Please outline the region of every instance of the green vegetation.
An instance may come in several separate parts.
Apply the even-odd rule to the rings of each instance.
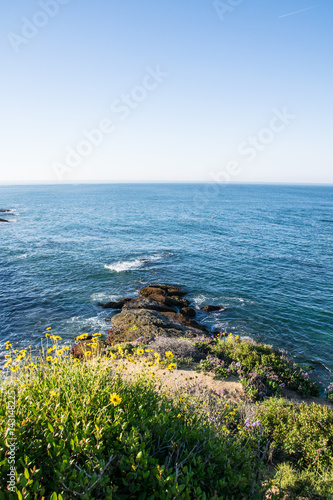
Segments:
[[[27,351],[14,351],[9,343],[4,376],[1,387],[0,402],[0,500],[37,500],[152,499],[231,499],[298,498],[300,494],[308,498],[332,499],[333,477],[333,411],[323,406],[303,404],[297,407],[281,399],[271,398],[256,404],[235,404],[204,390],[201,398],[175,392],[164,393],[156,370],[157,366],[164,366],[176,375],[177,359],[172,350],[163,351],[162,345],[157,345],[159,352],[149,346],[128,344],[119,345],[106,352],[101,351],[97,333],[90,341],[84,335],[77,339],[85,341],[81,360],[70,358],[67,347],[59,347],[60,338],[49,332],[40,356],[33,360]],[[214,373],[224,377],[228,369],[244,378],[244,374],[268,366],[291,384],[296,376],[291,368],[288,377],[282,374],[283,366],[292,367],[268,346],[258,346],[229,336],[228,340],[220,338],[209,343],[197,341],[194,348],[205,352],[202,364],[208,369],[212,363]],[[192,351],[184,341],[179,350],[180,358]],[[15,465],[14,483],[9,481],[13,456]],[[136,363],[138,368],[132,377],[126,375]],[[14,455],[10,446],[16,437]]]
[[[229,335],[225,338],[226,334],[222,333],[209,345],[203,340],[195,342],[195,346],[205,355],[209,355],[200,363],[199,370],[206,371],[212,371],[218,377],[225,378],[232,374],[238,375],[248,394],[252,399],[261,399],[265,396],[273,394],[280,394],[284,387],[294,390],[304,396],[319,396],[319,386],[310,379],[310,375],[294,363],[284,357],[270,346],[241,340],[238,336]]]
[[[279,464],[275,478],[275,482],[281,486],[282,490],[289,492],[290,494],[307,496],[311,498],[333,498],[333,411],[329,408],[314,403],[307,405],[303,403],[298,406],[293,405],[282,399],[272,398],[257,406],[256,414],[265,430],[265,436],[270,443],[273,462]]]

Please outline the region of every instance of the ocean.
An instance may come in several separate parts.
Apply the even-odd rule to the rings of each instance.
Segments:
[[[0,350],[4,351],[4,343],[9,339],[15,347],[37,346],[49,325],[56,334],[68,340],[81,333],[107,332],[113,312],[100,307],[98,303],[136,294],[138,289],[148,283],[167,283],[183,285],[189,292],[189,298],[198,309],[198,320],[206,323],[210,328],[252,337],[288,351],[298,362],[312,365],[317,378],[327,381],[332,379],[333,363],[333,320],[332,307],[333,261],[333,186],[260,185],[148,184],[62,184],[64,185],[0,186],[0,208],[13,209],[10,214],[2,213],[0,217],[10,220],[9,224],[0,222]],[[206,304],[222,305],[226,310],[207,314],[199,311]]]

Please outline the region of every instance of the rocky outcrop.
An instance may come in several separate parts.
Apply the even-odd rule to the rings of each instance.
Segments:
[[[194,308],[189,307],[185,307],[180,309],[180,313],[184,315],[185,317],[190,318],[194,318],[196,316],[196,312]]]
[[[0,218],[0,222],[10,222],[8,220]]]
[[[112,301],[102,304],[104,303],[99,304],[100,306],[104,308],[117,309],[122,309],[122,308],[127,302],[131,300],[130,298],[123,298],[118,301]]]
[[[203,307],[200,309],[206,312],[222,311],[226,309],[221,306],[207,305]]]
[[[130,299],[121,299],[121,301],[104,304],[101,307],[108,308],[122,308],[121,312],[115,315],[112,319],[112,328],[109,332],[109,336],[106,343],[110,345],[121,342],[130,342],[142,337],[143,341],[148,342],[162,336],[169,337],[185,337],[192,338],[209,332],[205,326],[200,324],[193,319],[195,316],[195,310],[189,306],[190,302],[183,297],[187,293],[176,285],[149,285],[140,290],[138,298]]]
[[[144,309],[153,310],[161,312],[174,312],[174,308],[171,307],[166,305],[162,301],[160,302],[157,301],[149,298],[141,297],[136,298],[138,299],[134,299],[129,301],[123,306],[123,310],[134,309]]]

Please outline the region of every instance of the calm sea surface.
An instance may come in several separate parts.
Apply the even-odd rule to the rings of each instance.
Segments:
[[[308,186],[228,185],[218,189],[204,185],[168,184],[119,185],[0,186],[0,208],[14,209],[13,214],[0,216],[12,220],[10,224],[0,223],[0,340],[1,352],[6,339],[18,347],[37,344],[48,326],[67,340],[80,333],[100,331],[104,334],[111,325],[105,321],[111,311],[101,309],[97,303],[135,294],[138,288],[149,282],[166,282],[184,285],[190,292],[189,297],[198,308],[206,304],[218,304],[226,307],[226,311],[198,316],[210,326],[252,337],[288,350],[299,362],[312,363],[319,377],[329,379],[333,370],[333,315],[332,311],[333,257],[333,187]]]

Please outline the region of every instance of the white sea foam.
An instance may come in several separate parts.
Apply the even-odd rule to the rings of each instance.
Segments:
[[[91,295],[91,299],[92,301],[103,302],[116,301],[121,297],[118,295],[113,295],[105,293],[101,292],[103,293],[96,293]]]
[[[142,267],[144,263],[144,261],[140,259],[136,259],[132,261],[119,261],[113,264],[109,265],[105,265],[104,268],[109,270],[111,271],[120,272],[138,269]]]
[[[140,258],[136,258],[132,260],[126,261],[119,261],[109,265],[104,265],[104,268],[113,271],[118,272],[129,271],[139,269],[145,265],[155,261],[159,261],[166,257],[173,256],[172,252],[161,252],[159,253],[155,253],[149,256]]]
[[[194,301],[195,306],[199,307],[202,304],[209,298],[202,294],[197,295],[199,296],[193,298],[193,303]]]

